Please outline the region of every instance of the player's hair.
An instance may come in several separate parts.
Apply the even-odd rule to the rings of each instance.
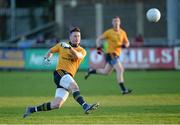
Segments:
[[[121,18],[118,16],[114,16],[114,18]]]
[[[74,32],[80,32],[80,28],[78,27],[74,27],[70,29],[70,34]]]
[[[121,19],[120,18],[119,16],[114,16],[113,19],[117,18]]]

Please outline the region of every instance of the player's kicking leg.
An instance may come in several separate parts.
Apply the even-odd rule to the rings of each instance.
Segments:
[[[99,103],[94,103],[96,104],[89,105],[88,104],[86,108],[84,108],[85,114],[89,114],[96,110],[99,106]]]
[[[77,91],[72,92],[74,98],[77,102],[78,103],[82,106],[83,109],[85,114],[87,114],[91,113],[96,110],[99,106],[99,103],[92,104],[92,105],[87,103],[84,99],[83,96],[82,97],[79,90],[75,90]]]
[[[74,77],[72,77],[68,74],[66,75],[65,75],[61,78],[60,83],[60,85],[72,92],[72,94],[75,100],[78,104],[80,104],[83,109],[86,115],[87,114],[88,114],[97,109],[99,105],[100,104],[96,103],[92,105],[88,104],[84,99],[82,95],[80,94],[80,90],[78,85],[73,78]]]

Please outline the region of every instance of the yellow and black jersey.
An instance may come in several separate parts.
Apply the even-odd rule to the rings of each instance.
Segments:
[[[58,53],[59,55],[58,61],[57,65],[56,70],[63,70],[69,73],[74,77],[80,64],[83,59],[84,58],[80,59],[74,59],[70,51],[70,49],[64,48],[59,44],[61,43],[59,43],[57,44],[53,47],[50,49],[52,53]],[[79,46],[75,48],[73,48],[77,51],[83,54],[83,58],[84,57],[86,56],[86,52],[85,49]]]
[[[120,55],[121,51],[121,46],[126,43],[129,42],[127,36],[126,32],[122,29],[119,30],[121,31],[116,32],[118,31],[116,31],[112,28],[107,30],[103,33],[103,37],[107,40],[108,44],[107,53],[114,53],[118,56]]]

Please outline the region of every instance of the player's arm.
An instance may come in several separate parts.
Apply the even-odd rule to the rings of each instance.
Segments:
[[[53,53],[55,53],[59,51],[59,49],[60,45],[58,44],[56,44],[56,45],[48,50],[44,57],[45,61],[48,60],[46,61],[50,61],[50,59],[53,55]]]
[[[97,48],[101,47],[102,43],[105,38],[105,36],[104,35],[100,35],[96,40],[96,46]]]
[[[130,46],[128,38],[126,32],[124,35],[124,44],[125,48],[128,48]]]
[[[53,55],[53,53],[50,48],[46,54],[45,53],[44,59],[46,59],[50,61],[50,59]]]
[[[99,36],[96,40],[97,53],[100,54],[103,52],[103,51],[101,47],[102,43],[105,38],[105,37],[106,36],[103,35]]]
[[[128,40],[127,42],[126,42],[122,45],[124,45],[124,48],[128,48],[130,45]]]
[[[123,41],[122,45],[121,45],[118,47],[124,48],[128,48],[130,45],[126,32],[124,32],[122,33],[123,37]]]

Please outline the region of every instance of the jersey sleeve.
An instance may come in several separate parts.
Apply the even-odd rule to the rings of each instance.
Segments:
[[[52,53],[56,53],[60,51],[60,46],[61,48],[60,43],[59,43],[57,44],[53,47],[50,49]]]
[[[84,60],[84,59],[86,55],[86,51],[83,47],[81,51],[81,52],[83,56],[83,58],[79,59],[80,61]]]
[[[109,30],[105,31],[103,34],[103,38],[106,38],[104,39],[108,38]]]
[[[82,50],[83,58],[87,55],[85,54],[87,54],[85,49]]]
[[[82,47],[80,51],[79,51],[83,56],[84,57],[78,59],[83,60],[85,58],[86,54],[86,50],[83,48]]]
[[[125,43],[125,44],[129,42],[126,32],[124,32],[124,36],[123,43]]]

